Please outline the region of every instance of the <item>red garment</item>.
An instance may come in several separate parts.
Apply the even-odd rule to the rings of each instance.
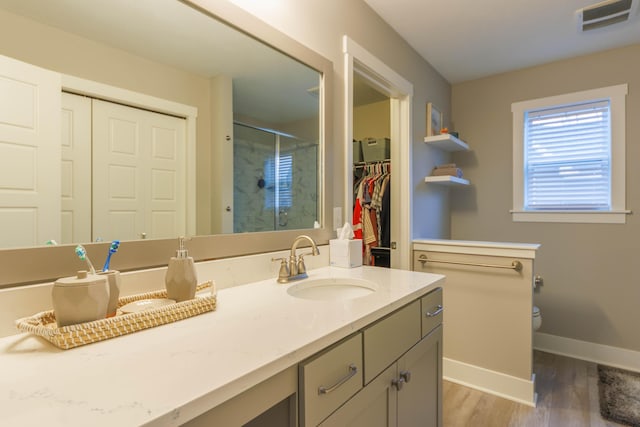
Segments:
[[[362,220],[362,208],[361,203],[359,198],[356,198],[353,216],[353,222],[352,220],[353,225],[354,237],[356,239],[363,239]]]

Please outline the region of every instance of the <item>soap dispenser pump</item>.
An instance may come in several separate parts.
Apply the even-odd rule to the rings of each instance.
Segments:
[[[165,282],[167,293],[167,298],[172,299],[178,302],[189,300],[195,298],[197,282],[197,277],[195,268],[193,258],[189,256],[185,246],[185,237],[179,237],[179,248],[176,252],[176,256],[170,259],[165,277]]]

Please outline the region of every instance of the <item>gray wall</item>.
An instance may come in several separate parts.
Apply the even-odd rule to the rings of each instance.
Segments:
[[[511,103],[524,100],[625,83],[629,85],[626,119],[626,171],[627,209],[637,210],[640,199],[640,169],[635,165],[640,153],[640,120],[640,96],[636,89],[640,83],[640,44],[530,68],[454,85],[452,89],[453,121],[456,128],[474,151],[455,154],[453,159],[461,165],[472,186],[452,193],[451,235],[453,239],[542,243],[536,261],[536,273],[544,276],[545,284],[534,296],[534,303],[541,308],[543,323],[540,332],[595,343],[639,351],[640,289],[638,278],[637,259],[640,254],[640,218],[634,214],[627,216],[626,224],[513,223],[509,211],[512,207],[512,126]]]

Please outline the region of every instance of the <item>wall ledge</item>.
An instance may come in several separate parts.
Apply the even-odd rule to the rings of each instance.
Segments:
[[[477,255],[484,255],[535,259],[535,253],[541,244],[475,241],[437,239],[413,239],[413,249],[417,250],[443,252],[464,254]]]

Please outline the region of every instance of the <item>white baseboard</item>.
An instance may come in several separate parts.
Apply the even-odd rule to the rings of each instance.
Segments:
[[[633,371],[640,372],[640,352],[621,348],[567,338],[543,333],[534,333],[534,349],[565,356]]]
[[[443,379],[511,400],[520,403],[535,407],[537,396],[535,392],[535,374],[533,374],[531,380],[526,380],[476,366],[468,364],[447,358],[443,358]]]

